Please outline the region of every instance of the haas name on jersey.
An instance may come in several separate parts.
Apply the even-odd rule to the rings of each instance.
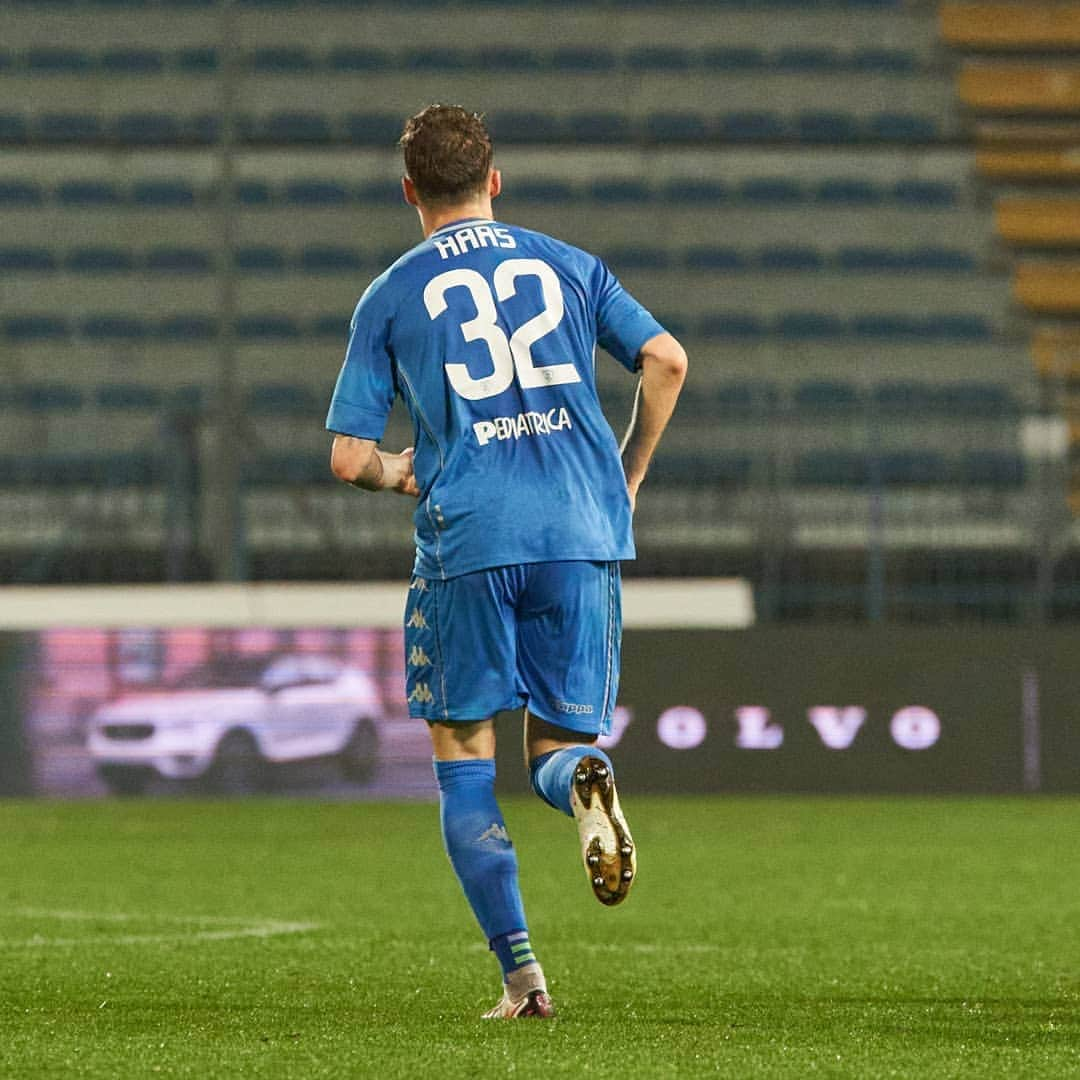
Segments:
[[[479,225],[459,229],[443,237],[433,238],[434,244],[443,260],[463,254],[471,249],[488,248],[496,248],[511,249],[516,248],[516,240],[507,229],[499,226]]]

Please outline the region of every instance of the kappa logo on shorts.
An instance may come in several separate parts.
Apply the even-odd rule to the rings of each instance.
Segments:
[[[423,682],[418,682],[410,694],[407,699],[409,703],[430,704],[434,702],[434,697],[428,684]]]
[[[424,629],[428,628],[428,624],[421,611],[416,609],[405,625],[418,629]]]
[[[553,703],[557,711],[569,714],[580,714],[587,715],[594,713],[594,707],[590,704],[581,704],[561,701],[557,701]]]
[[[421,646],[413,645],[409,653],[408,662],[411,667],[418,667],[429,666],[433,663],[430,658]]]
[[[425,579],[417,577],[413,579],[409,587],[411,591],[428,592],[428,583]]]

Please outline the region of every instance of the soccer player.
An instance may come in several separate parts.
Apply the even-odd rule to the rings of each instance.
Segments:
[[[576,819],[587,878],[601,904],[617,904],[626,897],[636,874],[636,850],[616,793],[612,764],[595,740],[608,731],[618,683],[621,624],[619,561],[635,557],[630,520],[639,487],[680,392],[688,362],[682,347],[622,286],[599,259],[554,238],[493,220],[492,203],[502,186],[483,119],[458,107],[433,105],[407,120],[402,137],[405,200],[417,209],[425,238],[369,285],[354,313],[346,355],[329,408],[327,427],[334,435],[330,465],[337,478],[367,491],[392,490],[416,499],[416,560],[405,613],[408,713],[430,725],[444,845],[469,904],[503,970],[503,994],[486,1018],[549,1017],[555,1012],[530,939],[519,888],[516,856],[494,793],[495,713],[524,707],[525,746],[532,787],[551,806]],[[621,451],[598,403],[594,369],[597,341],[640,380],[635,410]],[[402,396],[413,420],[415,447],[395,454],[377,449],[396,394]]]

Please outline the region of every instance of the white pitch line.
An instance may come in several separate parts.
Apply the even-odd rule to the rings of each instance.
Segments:
[[[11,914],[22,917],[68,921],[128,923],[132,922],[165,923],[177,926],[204,926],[217,924],[219,928],[198,929],[187,932],[178,930],[166,933],[146,933],[111,935],[95,935],[83,938],[51,937],[36,934],[27,939],[15,941],[0,941],[0,949],[17,949],[51,947],[73,947],[97,944],[113,944],[128,945],[174,943],[181,944],[249,938],[261,938],[306,932],[320,928],[318,923],[274,920],[259,920],[234,916],[192,916],[109,913],[31,908],[9,909]]]

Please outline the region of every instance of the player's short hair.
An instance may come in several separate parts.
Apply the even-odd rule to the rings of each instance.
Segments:
[[[457,106],[432,104],[407,120],[398,143],[403,151],[406,174],[412,182],[421,201],[428,204],[451,205],[466,200],[483,190],[492,167],[493,151],[491,139],[482,116]]]

